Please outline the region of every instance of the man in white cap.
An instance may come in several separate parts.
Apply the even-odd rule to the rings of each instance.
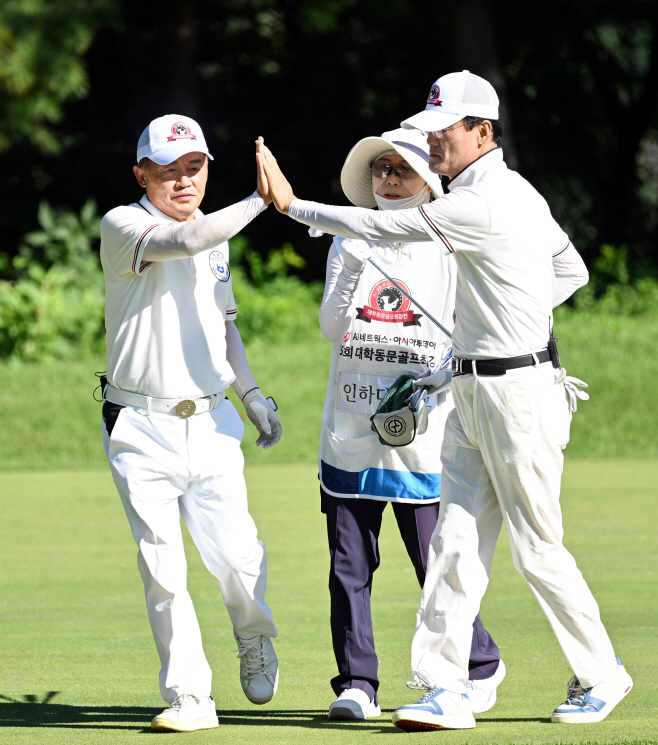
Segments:
[[[103,438],[111,471],[139,549],[138,565],[144,583],[148,614],[161,663],[160,694],[171,705],[151,722],[153,731],[189,731],[219,726],[211,690],[211,672],[203,650],[199,626],[186,585],[186,562],[179,520],[183,518],[208,570],[217,578],[239,648],[241,683],[246,696],[255,704],[265,704],[274,696],[278,682],[278,662],[270,639],[278,635],[266,599],[266,555],[248,508],[240,445],[245,427],[225,393],[231,384],[259,432],[258,445],[266,449],[278,443],[282,432],[272,399],[264,398],[249,368],[240,334],[235,324],[236,306],[232,290],[228,240],[267,207],[257,192],[241,202],[203,217],[199,207],[205,192],[210,155],[200,126],[187,116],[167,115],[152,121],[139,139],[134,175],[146,192],[139,202],[115,208],[104,217],[101,227],[101,258],[106,281],[107,377],[103,381]]]
[[[434,242],[365,242],[335,237],[327,258],[327,278],[319,318],[324,337],[334,342],[320,440],[319,467],[322,512],[326,515],[331,560],[329,578],[332,642],[339,674],[330,681],[337,698],[329,707],[330,719],[357,720],[380,715],[378,665],[370,606],[373,576],[380,563],[378,540],[384,509],[390,503],[421,589],[425,580],[430,539],[438,519],[441,490],[440,464],[435,456],[440,450],[446,419],[453,406],[450,390],[427,397],[428,426],[403,447],[391,447],[373,432],[371,417],[400,374],[413,378],[449,365],[447,335],[361,256],[364,249],[411,295],[423,300],[424,308],[448,328],[452,328],[457,274],[455,263],[435,249]],[[341,173],[341,184],[348,199],[357,206],[396,210],[428,204],[444,194],[439,176],[429,171],[429,147],[421,133],[413,129],[398,129],[359,141],[348,155]],[[497,646],[477,615],[473,623],[467,688],[473,712],[481,713],[492,708],[506,671]]]
[[[596,603],[572,556],[562,544],[563,533],[559,497],[564,450],[577,398],[586,396],[560,367],[552,331],[552,309],[578,286],[576,268],[581,262],[568,237],[552,218],[548,205],[527,181],[506,167],[499,144],[502,133],[495,90],[487,81],[466,71],[442,76],[433,84],[425,110],[401,124],[427,133],[432,171],[449,177],[449,194],[431,204],[407,210],[380,212],[357,208],[341,208],[297,200],[261,138],[257,146],[261,182],[266,182],[278,209],[301,222],[329,233],[369,240],[425,240],[428,234],[445,255],[455,255],[458,267],[452,389],[456,407],[448,418],[442,450],[442,488],[440,517],[431,542],[429,563],[412,646],[413,678],[427,690],[420,700],[395,712],[392,721],[405,730],[474,728],[475,722],[465,694],[472,624],[487,586],[494,548],[504,519],[516,567],[529,584],[548,619],[575,674],[569,684],[566,702],[554,709],[553,722],[586,723],[601,721],[632,688],[632,680],[613,650]]]

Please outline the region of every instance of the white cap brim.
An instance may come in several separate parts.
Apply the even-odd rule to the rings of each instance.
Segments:
[[[451,126],[464,118],[467,114],[454,114],[425,110],[403,121],[400,126],[404,129],[417,129],[427,132],[441,130]]]
[[[156,164],[163,165],[169,164],[190,153],[199,152],[205,154],[211,161],[213,158],[207,149],[199,148],[199,141],[187,141],[180,141],[174,144],[168,144],[167,147],[143,157],[147,157]]]
[[[367,137],[357,143],[349,153],[341,172],[341,185],[346,196],[356,206],[368,208],[377,207],[372,184],[372,161],[383,151],[395,149],[406,161],[426,182],[437,198],[443,194],[440,177],[429,170],[429,155],[420,146],[404,141],[409,136],[397,129],[380,137]]]

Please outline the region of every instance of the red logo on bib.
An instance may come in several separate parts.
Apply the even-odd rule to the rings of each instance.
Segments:
[[[388,280],[382,280],[374,286],[370,294],[370,305],[366,305],[362,308],[357,308],[357,320],[362,320],[367,322],[376,321],[392,323],[401,323],[408,326],[413,325],[420,325],[419,319],[421,316],[410,311],[410,301],[403,293]],[[408,288],[402,281],[396,281],[408,294]]]
[[[431,89],[427,101],[427,105],[442,106],[442,102],[439,98],[440,94],[440,89],[438,85],[434,84]]]
[[[189,126],[185,123],[181,121],[174,123],[172,127],[172,135],[167,138],[168,142],[184,139],[196,140],[197,139],[196,135],[193,135]]]

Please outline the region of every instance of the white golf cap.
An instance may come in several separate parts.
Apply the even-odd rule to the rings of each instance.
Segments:
[[[426,132],[445,129],[467,116],[497,120],[499,115],[499,99],[492,85],[484,79],[465,70],[461,72],[447,74],[437,80],[431,87],[425,110],[402,122],[401,126],[406,129],[418,129]]]
[[[424,136],[417,129],[397,129],[392,131],[385,132],[379,137],[368,137],[361,140],[350,151],[341,172],[341,185],[346,196],[356,206],[370,208],[376,207],[377,203],[374,197],[372,181],[372,165],[376,157],[382,152],[394,150],[424,179],[438,198],[443,194],[440,177],[429,170],[429,147]]]
[[[145,157],[160,165],[166,165],[191,152],[200,152],[206,154],[212,161],[202,130],[196,121],[188,117],[177,115],[164,115],[152,121],[143,132],[139,139],[137,149],[137,164]]]

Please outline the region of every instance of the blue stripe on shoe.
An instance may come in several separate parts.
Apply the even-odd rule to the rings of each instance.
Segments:
[[[361,494],[375,497],[412,499],[421,502],[427,500],[435,500],[440,495],[441,479],[441,473],[430,474],[378,468],[369,468],[359,472],[348,471],[330,465],[321,460],[322,482],[326,489],[337,494]]]
[[[606,706],[606,702],[602,700],[592,697],[589,693],[580,701],[568,701],[563,705],[559,707],[554,711],[557,713],[584,714],[590,714],[593,710],[600,711]]]
[[[443,711],[436,699],[440,694],[444,693],[447,689],[439,688],[426,693],[414,704],[399,707],[397,711],[425,711],[435,715],[443,715]]]

